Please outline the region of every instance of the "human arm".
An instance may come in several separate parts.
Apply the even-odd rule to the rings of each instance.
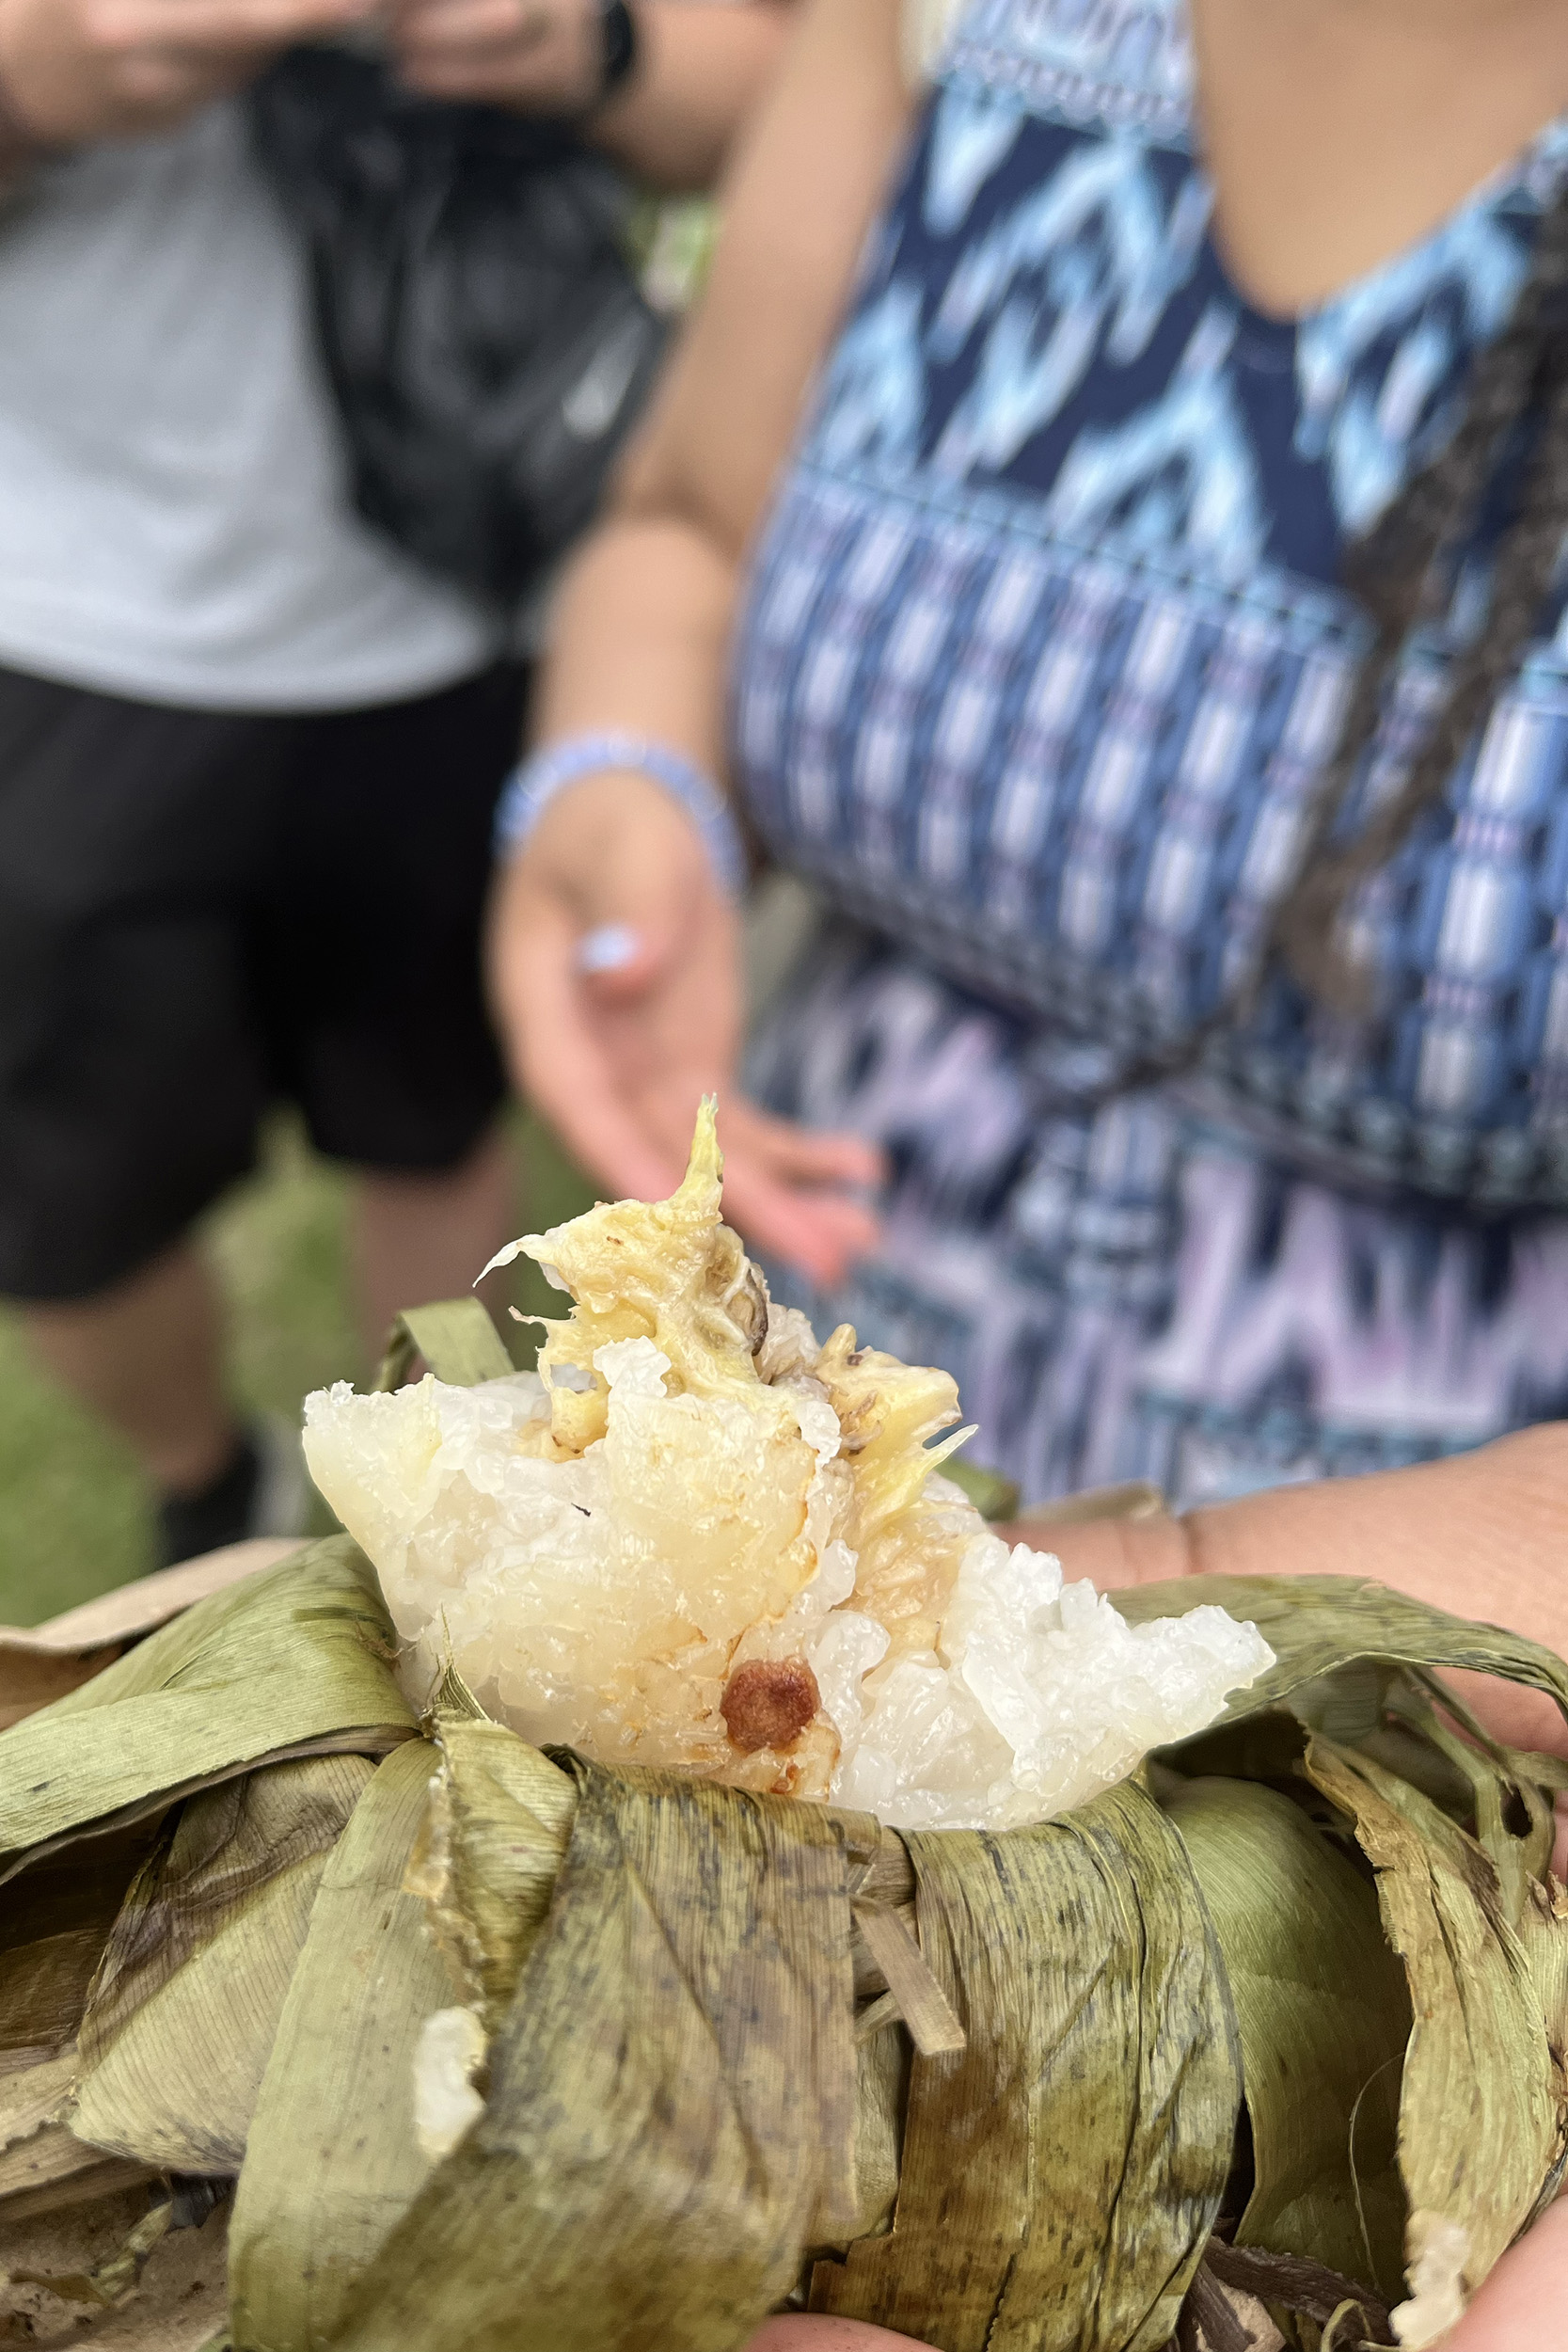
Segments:
[[[734,183],[710,285],[603,522],[572,565],[559,609],[540,713],[544,743],[612,728],[673,748],[714,774],[723,773],[726,666],[745,552],[795,431],[807,386],[843,306],[862,242],[908,116],[896,58],[897,0],[812,0],[777,87],[760,113]],[[616,1196],[659,1197],[679,1179],[700,1093],[721,1090],[728,1214],[760,1246],[832,1280],[873,1232],[866,1215],[842,1189],[877,1172],[863,1148],[765,1122],[730,1090],[741,1017],[736,916],[716,885],[693,822],[660,787],[637,773],[604,771],[563,792],[499,877],[492,918],[492,988],[500,1027],[517,1080],[585,1167]],[[616,970],[584,974],[577,961],[582,939],[617,930],[629,950]]]
[[[376,0],[0,0],[0,92],[13,126],[11,152],[20,161],[28,143],[40,151],[153,134],[170,128],[205,103],[243,86],[277,53],[293,42],[342,29],[373,15]]]
[[[1384,1473],[1276,1488],[1169,1518],[1057,1526],[1022,1522],[1016,1532],[1060,1556],[1066,1573],[1111,1589],[1191,1575],[1337,1574],[1371,1578],[1432,1606],[1506,1626],[1568,1658],[1568,1422],[1527,1429],[1450,1459]],[[1499,1737],[1568,1757],[1568,1733],[1555,1706],[1544,1696],[1488,1677],[1454,1677]]]
[[[525,111],[580,114],[586,135],[645,182],[666,190],[697,190],[712,185],[739,133],[778,69],[796,11],[792,0],[745,0],[745,5],[717,6],[710,0],[632,0],[637,46],[634,69],[604,103],[598,103],[603,49],[600,0],[399,0],[389,27],[402,79],[432,97],[486,103]]]

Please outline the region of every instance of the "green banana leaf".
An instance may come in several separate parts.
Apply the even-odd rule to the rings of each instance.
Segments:
[[[1280,1662],[1211,1730],[1132,1781],[1061,1821],[1017,1834],[879,1836],[869,1821],[689,1782],[547,1759],[482,1715],[449,1677],[425,1742],[395,1686],[391,1628],[362,1556],[340,1538],[198,1607],[0,1744],[0,2215],[32,2212],[147,2176],[148,2164],[241,2172],[232,2239],[235,2352],[515,2352],[519,2315],[552,2352],[731,2352],[808,2267],[813,2308],[892,2325],[951,2352],[1159,2352],[1221,2208],[1244,2078],[1255,2169],[1233,2260],[1295,2257],[1301,2272],[1396,2291],[1401,2224],[1461,2223],[1471,2286],[1561,2179],[1568,2144],[1568,1897],[1545,1876],[1560,1767],[1492,1741],[1435,1676],[1474,1666],[1568,1697],[1568,1670],[1533,1645],[1348,1580],[1206,1580],[1124,1596],[1131,1618],[1214,1600],[1259,1624]],[[415,2051],[427,2020],[457,2000],[488,2047],[479,2118],[439,2164],[420,2151],[414,2122]],[[894,1924],[911,1882],[864,1909],[870,1855],[913,1866],[920,1952]],[[923,1980],[931,1988],[921,2057],[904,2029]],[[60,2099],[80,2074],[74,2130]]]
[[[66,2118],[76,2068],[76,2051],[72,2045],[54,2057],[0,2074],[0,2228],[135,2185],[150,2177],[150,2168],[85,2146],[70,2130]]]
[[[1385,1940],[1373,1885],[1288,1796],[1269,1788],[1231,1779],[1199,1778],[1164,1794],[1164,1808],[1181,1835],[1212,1918],[1236,2010],[1254,2162],[1254,2185],[1235,2235],[1237,2244],[1304,2257],[1373,2286],[1390,2302],[1402,2287],[1405,2201],[1396,2156],[1401,2066],[1411,2028],[1410,2001],[1401,1963]]]
[[[1555,1807],[1538,1774],[1544,1759],[1513,1750],[1493,1740],[1467,1709],[1463,1712],[1467,1730],[1461,1736],[1443,1715],[1461,1712],[1451,1694],[1432,1677],[1423,1685],[1413,1678],[1395,1677],[1386,1701],[1386,1724],[1398,1736],[1356,1741],[1357,1752],[1386,1766],[1402,1787],[1406,1782],[1432,1800],[1474,1836],[1497,1869],[1509,1919],[1517,1929],[1531,1903],[1531,1888],[1548,1878],[1556,1833]],[[1427,1778],[1410,1770],[1411,1741],[1419,1740],[1443,1757],[1462,1796],[1444,1803]]]
[[[422,1359],[436,1378],[450,1385],[470,1386],[512,1375],[515,1369],[490,1315],[476,1297],[468,1296],[405,1311],[394,1320],[374,1386],[385,1391],[404,1385],[417,1357]]]
[[[75,2042],[91,1983],[127,1890],[154,1845],[159,1829],[155,1820],[103,1837],[82,1839],[14,1878],[0,1901],[0,2073],[45,2059]]]
[[[369,2277],[338,2339],[343,2352],[515,2352],[521,2312],[531,2343],[566,2352],[731,2352],[794,2284],[808,2233],[852,2228],[856,2206],[852,2157],[855,2086],[849,1896],[853,1839],[874,1851],[876,1824],[669,1776],[609,1772],[568,1758],[578,1803],[553,1904],[491,2051],[489,2099],[483,2117],[439,2168]]]
[[[411,1736],[416,1723],[393,1677],[394,1636],[371,1565],[347,1537],[332,1538],[194,1607],[80,1689],[0,1734],[0,1883],[88,1828],[105,1832],[162,1814],[178,1799],[264,1762],[312,1753],[379,1753]]]
[[[1400,2108],[1400,2159],[1410,2207],[1409,2233],[1418,2237],[1436,2219],[1455,2221],[1466,2233],[1465,2279],[1472,2292],[1530,2217],[1562,2151],[1564,2120],[1539,1986],[1524,1945],[1511,1922],[1497,1873],[1481,1846],[1423,1795],[1373,1760],[1315,1736],[1308,1743],[1304,1767],[1312,1784],[1348,1819],[1373,1870],[1386,1934],[1407,1970],[1414,2023],[1403,2072]]]
[[[436,1708],[433,1725],[441,1755],[428,1811],[407,1874],[406,1886],[426,1900],[432,1934],[447,1961],[455,1993],[493,2033],[506,2013],[523,1965],[544,1923],[570,1839],[578,1795],[573,1779],[510,1730],[473,1714]]]
[[[87,2002],[80,2037],[81,2075],[72,2124],[79,2137],[101,2148],[174,2171],[213,2176],[237,2173],[285,1998],[303,1947],[323,1870],[373,1771],[370,1759],[345,1755],[272,1766],[192,1797],[131,1890],[114,1930]]]
[[[946,1458],[940,1473],[951,1484],[957,1486],[988,1521],[1004,1523],[1017,1518],[1022,1494],[1018,1485],[989,1467],[965,1460],[960,1454]]]
[[[335,2341],[353,2284],[402,2222],[431,2168],[416,2140],[413,2109],[414,2052],[420,2027],[452,1998],[445,1966],[427,1931],[421,1901],[403,1885],[425,1810],[437,1752],[421,1740],[404,1744],[379,1765],[324,1872],[252,2120],[230,2228],[231,2325],[238,2352],[309,2352]]]
[[[1060,1821],[1000,1836],[977,1833],[911,1834],[924,1952],[968,2030],[963,2052],[913,2063],[893,2230],[852,2246],[842,2265],[819,2263],[812,2279],[811,2308],[913,2333],[948,2352],[1147,2352],[1166,2344],[1218,2210],[1231,2158],[1241,2091],[1239,2051],[1214,1935],[1181,1840],[1141,1787],[1130,1782]]]

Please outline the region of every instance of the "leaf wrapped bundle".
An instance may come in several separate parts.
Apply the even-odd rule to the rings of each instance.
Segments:
[[[1216,1603],[1260,1625],[1278,1663],[1214,1725],[1059,1820],[1015,1831],[891,1831],[865,1815],[538,1750],[483,1715],[452,1674],[421,1729],[395,1684],[388,1623],[369,1565],[339,1540],[194,1609],[104,1673],[0,1736],[0,1836],[10,1883],[0,1925],[0,2268],[8,2219],[163,2174],[237,2176],[230,2254],[235,2352],[736,2352],[767,2312],[787,2304],[880,2321],[952,2352],[1144,2352],[1223,2337],[1228,2291],[1251,2293],[1302,2352],[1432,2336],[1560,2184],[1568,2153],[1568,1898],[1549,1874],[1557,1765],[1489,1740],[1437,1676],[1473,1667],[1568,1698],[1563,1665],[1531,1645],[1346,1580],[1209,1583],[1131,1595],[1129,1617]]]

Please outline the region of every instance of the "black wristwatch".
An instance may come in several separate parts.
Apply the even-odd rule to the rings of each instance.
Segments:
[[[619,90],[634,72],[640,55],[637,26],[626,0],[601,0],[602,60],[597,103],[603,103]]]

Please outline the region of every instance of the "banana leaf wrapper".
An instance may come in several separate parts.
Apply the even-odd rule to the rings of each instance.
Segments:
[[[334,1538],[195,1607],[83,1686],[0,1734],[0,1885],[81,1833],[129,1827],[194,1792],[261,1763],[309,1753],[385,1753],[417,1727],[390,1668],[396,1654],[391,1627],[370,1565],[347,1538]]]
[[[88,1993],[80,2031],[73,2128],[81,2139],[173,2173],[232,2177],[240,2170],[263,2077],[328,1861],[374,1772],[372,1760],[353,1755],[307,1758],[268,1767],[188,1798],[128,1892]]]
[[[319,1869],[353,1810],[372,1757],[413,1737],[417,1727],[391,1673],[391,1629],[367,1562],[341,1539],[203,1600],[78,1689],[0,1735],[0,2219],[49,2210],[166,2169],[237,2170],[252,2103],[301,1944]]]
[[[1223,1951],[1239,2031],[1253,2163],[1252,2188],[1237,2221],[1235,2243],[1282,2255],[1305,2255],[1397,2302],[1402,2283],[1406,2200],[1398,2164],[1397,2137],[1402,2067],[1413,2023],[1404,1970],[1383,1936],[1374,1884],[1296,1802],[1265,1784],[1199,1775],[1169,1791],[1165,1806],[1189,1852]]]
[[[432,2168],[416,2139],[413,2108],[415,2046],[423,2022],[453,1998],[445,1965],[425,1927],[422,1902],[403,1886],[425,1812],[437,1753],[421,1740],[404,1745],[379,1765],[324,1873],[261,2086],[230,2231],[233,2342],[285,2352],[337,2342],[349,2294],[398,2229]]]
[[[422,1360],[437,1378],[450,1385],[475,1386],[491,1379],[509,1376],[515,1369],[488,1312],[476,1298],[467,1297],[404,1311],[393,1320],[374,1386],[385,1392],[404,1385],[418,1360]]]
[[[55,2058],[0,2074],[0,2273],[9,2266],[6,2227],[135,2187],[151,2177],[151,2168],[88,2146],[72,2135],[67,2120],[75,2071],[75,2051],[72,2045]]]
[[[0,1819],[12,1820],[11,1976],[1,1952],[0,2164],[33,2167],[20,2196],[62,2195],[103,2167],[167,2169],[203,2145],[239,2171],[231,2272],[236,2352],[314,2346],[540,2346],[726,2352],[784,2301],[888,2322],[937,2344],[1155,2352],[1239,2264],[1301,2345],[1380,2325],[1406,2256],[1443,2222],[1462,2233],[1458,2286],[1468,2293],[1562,2175],[1566,1903],[1548,1875],[1555,1766],[1490,1742],[1433,1676],[1473,1666],[1564,1695],[1563,1668],[1544,1651],[1342,1580],[1191,1585],[1131,1597],[1130,1614],[1212,1600],[1259,1620],[1281,1662],[1220,1724],[1064,1820],[1020,1833],[896,1836],[862,1818],[539,1754],[481,1716],[451,1677],[427,1741],[396,1693],[374,1579],[342,1544],[258,1581],[262,1725],[245,1704],[245,1589],[191,1613],[78,1692],[0,1738]],[[420,2148],[413,2089],[424,2026],[454,2002],[474,2019],[476,2120],[444,2156]],[[79,1724],[192,1689],[201,1699],[148,1761],[100,1741],[74,1787]],[[226,2106],[194,2068],[172,2112],[162,2068],[184,1998],[207,2008],[203,2064],[232,2035],[244,2095]],[[360,1780],[326,1792],[305,1740],[335,1742]],[[226,1935],[245,2000],[212,2007]],[[51,1939],[71,1959],[56,1998],[39,1994]]]
[[[1146,1791],[1128,1783],[1057,1823],[995,1836],[978,1833],[911,1834],[922,1947],[967,2029],[963,2052],[914,2064],[906,2114],[898,2192],[890,2230],[851,2246],[843,2264],[819,2263],[812,2275],[812,2308],[922,2334],[953,2352],[1055,2352],[1084,2345],[1143,2352],[1166,2343],[1215,2217],[1230,2165],[1241,2083],[1237,2044],[1212,1930],[1180,1840]]]
[[[415,1727],[389,1670],[391,1629],[367,1563],[341,1542],[300,1554],[274,1574],[212,1596],[166,1624],[167,1590],[187,1591],[227,1567],[224,1555],[153,1578],[135,1598],[117,1594],[44,1629],[40,1654],[92,1677],[0,1735],[0,1876],[11,1883],[0,1906],[0,2073],[52,2057],[76,2036],[90,1983],[129,1888],[157,1845],[162,1819],[183,1794],[246,1770],[256,1757],[298,1734],[300,1746],[376,1751]],[[150,1610],[153,1637],[117,1663],[93,1665],[94,1645],[121,1645]]]
[[[1256,1689],[1233,1698],[1220,1725],[1166,1755],[1157,1777],[1209,1897],[1238,2010],[1256,2181],[1234,2239],[1279,2254],[1307,2254],[1390,2300],[1423,2248],[1446,2246],[1460,2306],[1561,2184],[1568,2156],[1567,1899],[1549,1872],[1561,1761],[1495,1741],[1439,1677],[1443,1670],[1478,1669],[1546,1692],[1568,1716],[1568,1677],[1560,1661],[1528,1641],[1344,1579],[1198,1581],[1129,1597],[1140,1616],[1227,1591],[1226,1606],[1254,1614],[1280,1661]],[[1312,1840],[1358,1869],[1364,1893],[1355,1898],[1342,1867],[1328,1869]],[[1429,2340],[1410,2305],[1396,2314],[1411,2345]],[[1380,1938],[1368,1933],[1369,1898],[1376,1900]],[[1274,1836],[1261,1835],[1264,1791]],[[1393,2173],[1386,2160],[1395,2097]]]
[[[918,2326],[937,2343],[1164,2344],[1217,2211],[1229,2163],[1241,2084],[1212,1932],[1180,1840],[1143,1789],[1114,1790],[1080,1822],[998,1839],[900,1839],[867,1820],[662,1776],[611,1773],[563,1754],[551,1762],[500,1727],[454,1710],[439,1716],[440,1772],[411,1841],[406,1820],[372,1877],[372,1910],[393,1921],[396,1863],[427,1904],[450,1974],[424,1988],[423,2014],[459,1994],[492,2029],[483,2116],[444,2164],[409,2167],[368,2201],[362,2160],[411,2148],[407,2106],[419,2013],[361,2038],[333,2004],[373,1988],[374,1970],[325,1955],[313,1991],[301,1967],[251,2137],[232,2230],[236,2344],[513,2344],[522,2311],[532,2341],[556,2346],[735,2346],[793,2290],[830,2309]],[[940,1985],[965,2011],[965,2047],[927,2058],[911,2051],[895,2010],[857,2043],[854,2025],[889,2000],[863,1929],[871,1915],[896,1921],[911,1896]],[[1032,2190],[1045,2151],[1069,2196],[1041,2214]],[[1101,2280],[1092,2325],[1059,2288],[1073,2276]],[[1037,2309],[1053,2286],[1058,2337],[1038,2334]],[[1180,1892],[1166,1916],[1148,1884],[1164,1874]],[[290,2038],[315,2019],[316,2059]],[[415,1764],[408,1754],[381,1766],[377,1785]],[[1044,1885],[1051,1934],[1031,1934]],[[955,2127],[972,2160],[954,2167]],[[1085,2133],[1101,2163],[1085,2171]]]
[[[303,1549],[297,1540],[248,1538],[118,1588],[35,1627],[0,1626],[0,1731],[91,1679],[133,1645],[198,1602]]]

